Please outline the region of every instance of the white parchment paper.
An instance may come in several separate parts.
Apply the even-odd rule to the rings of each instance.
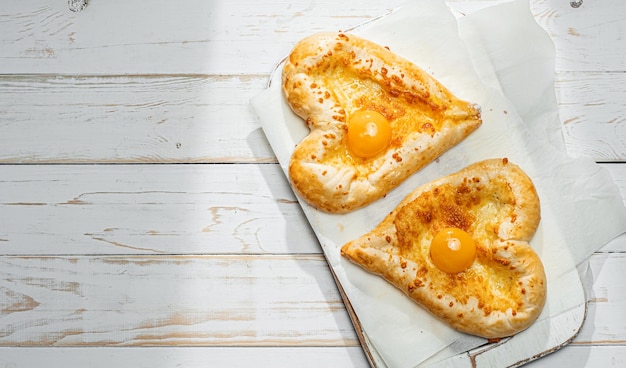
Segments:
[[[340,257],[339,249],[346,242],[368,232],[380,222],[406,194],[419,185],[456,171],[471,163],[488,158],[505,157],[522,167],[534,181],[541,201],[542,221],[531,243],[544,262],[548,281],[548,301],[540,320],[556,315],[584,302],[579,295],[563,295],[562,277],[611,239],[626,231],[626,212],[619,191],[606,171],[589,160],[569,158],[565,153],[554,92],[554,48],[547,34],[539,27],[530,13],[527,0],[521,0],[488,8],[457,19],[443,1],[419,0],[395,11],[390,15],[356,28],[352,32],[383,45],[417,64],[462,98],[480,104],[482,108],[483,125],[463,142],[441,156],[438,160],[414,175],[383,199],[350,214],[332,215],[318,211],[301,201],[301,205],[319,240],[327,259],[348,297],[373,347],[389,367],[413,367],[435,356],[441,358],[481,344],[484,340],[459,333],[437,320],[379,277],[370,274]],[[293,148],[309,132],[302,121],[290,110],[282,94],[279,68],[272,74],[270,87],[251,101],[282,168],[286,172]]]

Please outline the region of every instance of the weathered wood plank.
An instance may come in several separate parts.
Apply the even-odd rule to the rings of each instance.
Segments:
[[[321,346],[358,346],[358,341],[326,263],[321,255],[303,256],[261,256],[230,255],[224,256],[16,257],[0,257],[0,345],[5,346]]]
[[[39,163],[140,162],[144,163],[165,162],[262,162],[275,161],[272,151],[249,105],[249,99],[264,89],[268,76],[134,76],[108,76],[90,77],[76,76],[30,75],[26,76],[0,76],[0,162],[21,163]]]
[[[151,2],[150,9],[159,9],[146,16],[147,5],[116,0],[94,3],[81,12],[73,13],[68,10],[66,2],[39,1],[0,4],[0,18],[6,31],[0,36],[0,62],[2,73],[118,74],[172,73],[231,74],[268,72],[279,58],[287,53],[297,40],[316,31],[344,29],[384,14],[406,2],[401,0],[388,1],[383,4],[373,0],[363,0],[355,7],[351,2],[321,1],[293,1],[283,6],[251,0],[228,2],[187,1],[179,2],[160,0]],[[531,8],[540,24],[546,28],[555,41],[558,52],[557,70],[585,70],[622,71],[626,69],[626,62],[621,56],[623,34],[619,21],[626,19],[626,11],[620,0],[605,0],[601,2],[585,2],[582,7],[572,8],[566,0],[531,0]],[[456,2],[466,9],[471,2],[451,1],[452,7]]]
[[[181,73],[190,74],[242,74],[267,73],[278,60],[285,55],[297,40],[315,31],[342,29],[368,20],[402,4],[402,0],[387,1],[383,6],[378,0],[363,0],[356,6],[348,2],[324,1],[295,1],[282,5],[250,0],[217,2],[200,0],[179,2],[163,0],[154,1],[149,5],[118,0],[93,3],[78,14],[68,11],[66,2],[51,3],[39,0],[12,4],[6,3],[0,5],[0,18],[6,31],[0,37],[0,42],[3,46],[0,52],[0,73],[123,74]]]
[[[283,173],[277,164],[261,165],[0,165],[0,254],[152,254],[285,253],[320,253],[321,249],[292,192]]]
[[[626,117],[624,113],[626,109],[626,73],[591,73],[569,72],[556,75],[555,87],[559,104],[559,112],[563,127],[563,132],[568,154],[575,157],[587,157],[599,161],[626,161]]]
[[[299,368],[313,368],[326,367],[363,368],[369,365],[360,347],[345,347],[195,347],[191,348],[175,347],[154,347],[149,349],[130,347],[125,348],[103,347],[65,348],[61,347],[45,348],[0,348],[0,366],[15,368],[50,367],[88,367],[92,368],[129,367],[136,368],[173,367],[196,368],[216,367],[247,368],[251,366],[279,368],[293,368],[296,361]]]
[[[583,4],[578,7],[571,7],[570,1],[554,0],[531,0],[531,10],[537,21],[548,33],[554,42],[557,53],[556,68],[557,72],[568,71],[593,71],[620,72],[626,70],[626,61],[623,56],[624,44],[626,43],[623,26],[626,21],[626,8],[621,0],[587,1],[579,1]]]

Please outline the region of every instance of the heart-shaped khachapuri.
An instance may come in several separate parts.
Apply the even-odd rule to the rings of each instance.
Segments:
[[[497,338],[509,336],[524,330],[534,322],[542,311],[546,298],[546,279],[542,262],[528,242],[534,235],[540,220],[540,204],[534,185],[528,176],[516,165],[505,159],[492,159],[473,164],[458,172],[419,187],[412,192],[372,231],[344,245],[341,249],[342,255],[370,272],[381,276],[435,316],[459,331],[487,338]]]
[[[351,34],[337,33],[321,33],[306,38],[297,44],[285,62],[282,77],[282,84],[285,97],[292,110],[306,122],[311,131],[296,147],[290,160],[289,175],[293,188],[305,200],[318,209],[333,213],[344,213],[364,206],[384,196],[408,177],[460,142],[481,125],[480,108],[476,105],[459,99],[440,83],[417,66],[384,47]]]

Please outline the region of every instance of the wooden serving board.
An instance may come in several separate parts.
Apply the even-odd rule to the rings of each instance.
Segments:
[[[565,275],[568,287],[564,292],[574,294],[581,302],[570,310],[537,323],[530,329],[514,336],[497,342],[487,343],[479,347],[465,351],[439,361],[427,362],[419,365],[420,367],[437,368],[477,368],[500,367],[518,367],[556,351],[570,343],[581,329],[586,316],[587,305],[584,301],[584,291],[577,271],[573,270]],[[349,299],[333,271],[332,273],[353,324],[370,365],[375,368],[389,367],[378,353],[368,337],[367,333],[362,327]]]
[[[401,327],[398,314],[408,315],[424,313],[390,285],[344,261],[338,255],[338,248],[347,241],[367,231],[377,223],[416,185],[433,179],[457,165],[464,165],[487,153],[479,152],[483,141],[470,139],[444,154],[442,159],[422,170],[419,176],[412,177],[383,199],[368,207],[346,215],[328,216],[300,200],[302,208],[319,240],[354,326],[371,365],[376,368],[404,366],[441,367],[499,367],[518,366],[557,350],[571,341],[582,327],[586,312],[585,294],[577,271],[571,259],[565,253],[562,266],[548,267],[549,300],[542,316],[528,329],[510,338],[495,342],[469,337],[459,337],[429,326],[439,323],[432,317],[410,318],[412,322],[427,322],[414,327],[422,329],[414,336],[393,334],[389,327],[377,328],[382,324]],[[252,101],[268,140],[286,174],[293,147],[309,132],[299,118],[293,114],[282,98],[280,83],[282,62],[278,64],[272,74],[266,91]],[[483,119],[492,121],[479,129],[503,129],[493,125],[495,120],[518,124],[513,112],[516,108],[508,100],[500,102],[496,101],[491,107],[488,100],[483,106]],[[494,150],[526,161],[527,166],[539,166],[537,157],[531,158],[524,154],[525,144],[517,151],[512,150],[506,141],[497,141],[506,147]],[[410,29],[386,29],[379,24],[380,38],[405,37],[412,34]],[[367,28],[378,22],[393,23],[395,13],[402,23],[411,24],[413,20],[403,12],[396,12],[368,23]],[[438,350],[430,350],[423,358],[410,350],[421,343],[428,345],[431,341],[446,342],[443,346],[432,343]],[[543,223],[550,224],[554,215],[549,207]],[[448,17],[444,19],[434,18],[433,22],[456,22]],[[540,232],[539,238],[554,238],[554,234]],[[441,9],[418,9],[426,11],[441,12]],[[355,27],[351,32],[362,32],[361,27]],[[411,353],[415,355],[406,358],[397,356]],[[396,44],[391,44],[391,49],[396,51]],[[445,74],[434,73],[445,79]]]

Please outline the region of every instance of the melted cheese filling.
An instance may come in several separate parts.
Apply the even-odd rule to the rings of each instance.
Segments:
[[[316,68],[317,73],[312,76],[314,80],[322,80],[321,86],[316,83],[317,95],[331,97],[342,108],[343,116],[336,116],[337,120],[343,121],[342,130],[347,131],[346,122],[351,113],[360,110],[371,110],[382,114],[390,123],[392,134],[391,142],[387,149],[377,156],[369,159],[365,159],[352,156],[347,148],[345,135],[341,144],[330,150],[318,161],[335,166],[342,166],[346,165],[354,167],[358,176],[366,176],[380,168],[385,160],[385,152],[393,151],[402,146],[409,136],[418,134],[432,136],[442,128],[444,105],[434,107],[432,103],[427,102],[429,95],[421,96],[416,93],[385,88],[380,83],[364,73],[345,66],[350,63],[359,63],[349,54],[345,53],[340,56],[336,53],[337,62],[327,68]],[[401,76],[395,76],[396,84],[404,85]]]
[[[416,270],[416,285],[421,284],[420,275],[428,274],[431,291],[440,298],[444,295],[450,295],[463,304],[467,304],[472,296],[478,300],[477,306],[487,315],[494,309],[504,312],[510,308],[514,311],[518,308],[524,292],[514,271],[505,260],[497,258],[489,245],[500,240],[497,235],[498,225],[502,220],[515,221],[513,214],[515,203],[514,196],[508,183],[502,178],[491,179],[489,186],[483,185],[480,178],[466,178],[458,185],[447,184],[423,193],[416,199],[399,210],[394,222],[398,237],[401,255],[419,264],[428,265],[424,270]],[[455,227],[465,230],[473,237],[477,245],[476,261],[466,271],[456,274],[445,273],[436,268],[430,258],[430,246],[433,236],[444,227]]]

